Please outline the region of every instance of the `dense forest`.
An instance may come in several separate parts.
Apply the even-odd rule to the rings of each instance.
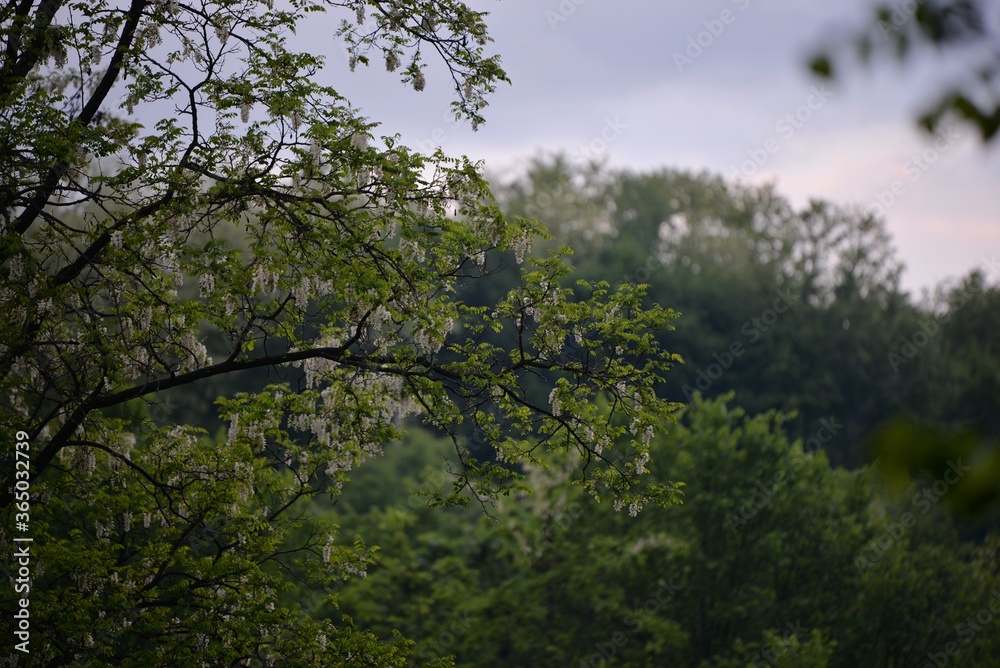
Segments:
[[[670,170],[642,173],[576,166],[559,156],[534,160],[522,179],[494,187],[508,213],[538,217],[549,225],[554,237],[538,254],[567,241],[580,277],[650,284],[647,297],[682,313],[661,335],[664,347],[683,356],[663,390],[686,405],[681,420],[653,438],[654,475],[684,481],[683,505],[647,510],[634,519],[585,497],[572,482],[573,463],[557,457],[529,473],[530,489],[490,509],[430,510],[408,493],[442,482],[451,444],[430,431],[416,431],[358,474],[333,511],[345,534],[369,537],[382,547],[366,579],[348,583],[338,596],[340,609],[389,638],[395,629],[416,640],[418,658],[454,654],[457,666],[595,666],[992,666],[1000,655],[995,624],[1000,611],[1000,544],[996,535],[997,433],[1000,410],[1000,290],[988,266],[918,299],[899,291],[900,267],[882,221],[863,211],[818,201],[796,212],[773,189],[736,186],[716,176]],[[948,462],[921,460],[913,445],[924,441],[932,453]],[[906,457],[891,448],[896,437],[907,439]],[[899,474],[910,467],[920,472],[901,483]]]
[[[864,211],[818,201],[797,212],[774,189],[739,186],[714,175],[670,170],[642,173],[579,165],[557,156],[533,159],[521,179],[491,186],[506,214],[543,220],[551,233],[523,259],[527,264],[572,245],[573,278],[587,286],[647,285],[645,302],[670,306],[676,313],[655,335],[677,361],[657,391],[684,407],[650,437],[649,473],[654,480],[678,481],[679,503],[628,514],[588,495],[580,485],[580,455],[575,452],[552,453],[517,469],[527,476],[518,488],[483,506],[459,486],[460,456],[502,465],[481,428],[461,425],[450,433],[409,417],[402,438],[384,444],[384,454],[345,474],[334,496],[313,496],[290,523],[254,527],[265,551],[312,541],[323,526],[339,527],[337,540],[324,545],[354,563],[344,581],[318,586],[305,563],[262,570],[277,609],[299,609],[309,618],[349,621],[391,647],[407,647],[410,665],[522,666],[992,666],[1000,652],[994,618],[1000,614],[1000,542],[996,504],[1000,437],[1000,289],[989,265],[918,298],[900,291],[898,262],[882,220]],[[119,414],[141,432],[163,422],[203,425],[199,458],[232,444],[232,426],[220,421],[214,399],[266,387],[282,377],[266,368],[165,393],[151,403],[132,403]],[[496,303],[520,281],[515,251],[489,251],[492,280],[457,285],[460,300],[472,306]],[[45,515],[57,537],[73,515],[88,524],[94,508],[52,499]],[[475,340],[514,350],[516,336],[485,330]],[[552,379],[540,371],[525,387],[542,402]],[[134,523],[149,523],[129,510],[111,487],[104,498]],[[222,332],[207,330],[207,354],[226,355]],[[238,492],[210,493],[204,503],[240,503]],[[63,542],[57,562],[72,568],[74,540]],[[568,337],[565,356],[577,355],[584,346]],[[301,385],[306,377],[293,371],[285,379]],[[195,296],[197,280],[179,289]]]

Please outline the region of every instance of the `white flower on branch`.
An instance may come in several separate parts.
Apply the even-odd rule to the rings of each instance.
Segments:
[[[557,416],[561,415],[561,405],[560,400],[558,394],[558,390],[559,389],[555,388],[550,392],[549,399],[550,408],[552,415]]]
[[[333,540],[332,537],[328,537],[323,549],[322,556],[324,563],[329,565],[331,558],[332,544]]]
[[[385,65],[388,72],[394,72],[398,68],[400,64],[400,60],[398,56],[395,51],[391,51],[387,53],[386,58]]]
[[[414,333],[413,338],[413,342],[418,354],[423,355],[433,354],[440,350],[442,343],[439,337],[435,336],[431,331],[422,328]]]
[[[263,264],[260,264],[255,268],[251,288],[252,292],[267,293],[274,292],[278,286],[278,274]]]
[[[10,260],[8,265],[9,273],[9,279],[12,281],[19,281],[23,274],[23,264],[20,256],[14,255]],[[3,301],[7,301],[6,297]]]
[[[425,259],[425,251],[415,240],[403,239],[400,243],[400,250],[405,260],[417,262],[423,262]]]
[[[152,48],[157,46],[162,43],[162,39],[160,35],[160,27],[158,24],[152,23],[146,29],[143,34],[148,48]],[[109,23],[109,27],[111,27]]]
[[[352,148],[360,150],[365,150],[368,146],[368,138],[366,134],[361,132],[356,132],[351,135],[350,143]]]
[[[387,323],[391,321],[391,313],[385,306],[380,304],[372,313],[369,319],[370,326],[377,330]]]
[[[61,43],[56,45],[54,52],[51,54],[57,68],[64,68],[67,63],[67,54],[65,46]]]
[[[213,292],[215,285],[215,278],[213,272],[205,272],[199,277],[200,293],[201,297],[207,297]]]
[[[515,255],[515,259],[518,264],[522,263],[526,254],[531,250],[532,242],[530,235],[526,234],[513,241],[512,245]]]
[[[292,290],[292,296],[297,308],[304,309],[307,307],[311,290],[311,282],[309,277],[304,277]]]

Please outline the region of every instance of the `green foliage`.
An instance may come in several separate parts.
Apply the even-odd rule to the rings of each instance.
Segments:
[[[897,338],[916,329],[919,315],[899,290],[900,263],[896,260],[883,221],[856,209],[816,201],[798,212],[770,187],[747,187],[729,183],[718,176],[667,170],[646,173],[575,167],[559,156],[534,161],[522,179],[495,187],[499,200],[510,214],[543,214],[560,236],[573,245],[575,271],[585,279],[619,285],[646,285],[646,303],[668,303],[683,315],[669,332],[661,331],[659,341],[686,361],[665,379],[666,395],[687,401],[696,390],[714,396],[734,390],[740,405],[755,413],[773,409],[798,413],[789,429],[802,438],[812,437],[831,418],[842,426],[825,446],[836,463],[861,464],[860,441],[871,428],[900,409],[908,387],[880,357],[897,346]]]
[[[583,487],[631,509],[674,501],[671,485],[643,483],[643,467],[651,435],[678,406],[657,393],[665,372],[677,361],[655,338],[675,314],[642,304],[642,289],[593,283],[571,289],[562,254],[530,263],[492,304],[468,303],[459,290],[522,260],[543,229],[535,220],[503,217],[477,164],[465,158],[416,154],[367,118],[322,79],[323,57],[295,49],[291,37],[304,20],[332,19],[354,66],[379,59],[417,92],[426,87],[424,52],[438,53],[452,81],[455,115],[480,124],[487,94],[507,78],[487,46],[484,15],[457,1],[214,0],[195,6],[168,0],[134,2],[21,2],[0,10],[0,173],[0,311],[0,430],[30,435],[32,533],[41,550],[32,590],[33,662],[104,664],[249,662],[254,665],[396,665],[408,651],[398,638],[376,648],[371,635],[345,622],[309,621],[282,584],[297,577],[324,596],[338,577],[363,572],[367,548],[334,548],[333,530],[297,514],[308,499],[338,494],[351,471],[401,435],[404,418],[414,415],[452,436],[457,462],[436,495],[441,503],[489,502],[521,486],[521,463],[541,461],[537,447],[579,452]],[[3,467],[4,563],[11,563],[14,467]],[[159,410],[172,393],[184,392],[187,410]],[[483,338],[487,331],[519,341],[514,350]],[[599,395],[609,397],[611,410],[598,415],[590,403]],[[465,440],[471,427],[486,447],[473,453]],[[198,429],[228,425],[216,439]]]
[[[783,634],[773,630],[769,630],[764,633],[762,642],[745,644],[738,641],[734,647],[735,659],[722,659],[704,664],[705,668],[743,668],[747,666],[774,666],[778,668],[826,668],[834,651],[835,643],[824,640],[822,633],[815,629],[808,638],[802,639],[790,632]]]
[[[510,497],[496,511],[497,523],[396,507],[349,520],[361,526],[376,520],[389,539],[365,581],[349,581],[340,595],[346,609],[387,638],[398,623],[428,657],[453,653],[459,666],[764,666],[919,665],[955,644],[965,666],[988,666],[997,646],[985,617],[1000,588],[995,536],[978,545],[959,543],[937,508],[909,498],[923,490],[910,488],[902,504],[878,492],[873,471],[831,470],[823,453],[806,451],[782,431],[787,418],[772,412],[751,417],[721,400],[706,401],[697,395],[680,422],[650,442],[652,475],[680,472],[686,481],[684,504],[665,511],[652,509],[631,520],[596,502],[572,482],[577,465],[571,456],[556,453],[529,473],[531,493]],[[401,448],[368,468],[368,475],[398,475],[394,463],[405,450]]]
[[[305,616],[298,608],[279,605],[279,595],[292,586],[285,573],[300,572],[303,584],[322,589],[364,569],[372,554],[360,544],[348,548],[332,546],[336,526],[296,515],[291,509],[296,499],[307,492],[301,485],[289,485],[289,473],[267,465],[268,452],[242,442],[225,445],[183,428],[157,428],[141,448],[135,438],[115,445],[78,441],[60,452],[59,475],[45,484],[32,513],[37,565],[31,593],[33,661],[97,665],[233,664],[245,661],[286,665],[353,665],[344,658],[363,648],[372,661],[355,665],[398,665],[408,646],[402,640],[387,646],[349,623],[336,625]]]

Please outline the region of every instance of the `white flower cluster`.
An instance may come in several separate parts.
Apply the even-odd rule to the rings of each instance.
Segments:
[[[499,245],[504,225],[503,220],[498,217],[491,217],[486,219],[480,218],[477,219],[476,228],[477,233],[481,235],[494,247]]]
[[[528,233],[514,240],[515,241],[511,244],[515,254],[515,259],[518,264],[522,263],[526,255],[532,249],[532,239]]]
[[[255,493],[255,488],[253,472],[253,467],[249,464],[238,460],[233,467],[233,478],[239,486],[237,492],[241,501],[246,501]],[[238,507],[234,503],[231,514],[236,515],[239,511]],[[229,437],[232,438],[232,432]]]
[[[157,46],[163,42],[160,33],[160,25],[155,22],[150,22],[143,31],[142,36],[145,41],[147,48],[152,48]],[[109,29],[113,29],[112,24],[108,23],[106,26],[106,34],[105,39],[107,41]]]
[[[375,373],[362,380],[361,386],[372,391],[379,407],[375,418],[366,418],[361,422],[386,422],[404,419],[408,416],[418,414],[422,411],[419,404],[408,392],[402,378],[396,375]]]
[[[368,319],[369,326],[376,330],[381,330],[384,325],[391,323],[391,312],[383,304],[379,304],[371,313]]]
[[[279,274],[264,264],[258,264],[254,271],[251,287],[251,291],[255,293],[270,293],[275,291],[278,287]]]
[[[166,8],[168,12],[172,15],[176,15],[179,10],[179,4],[178,0],[157,0],[157,4],[161,6]]]
[[[308,305],[311,289],[311,282],[310,277],[305,277],[291,289],[291,293],[296,307],[300,309],[305,309]]]
[[[353,457],[346,451],[341,450],[336,452],[336,456],[328,460],[325,470],[325,474],[329,477],[334,478],[339,471],[349,472],[353,467]],[[333,482],[333,487],[338,490],[341,488],[341,483],[338,479]]]
[[[50,54],[50,56],[54,61],[57,68],[62,68],[66,66],[67,62],[67,52],[64,44],[58,43],[53,46],[53,50]]]
[[[208,355],[206,346],[196,338],[195,333],[189,330],[185,332],[181,340],[181,356],[179,370],[185,372],[212,365],[212,358]]]
[[[211,272],[205,272],[199,277],[200,295],[203,298],[207,297],[214,291],[215,283],[215,275]]]
[[[339,365],[336,361],[321,357],[314,357],[303,360],[302,366],[305,376],[306,389],[313,389],[319,386],[323,377],[335,369]]]
[[[445,338],[452,332],[454,325],[454,320],[448,317],[444,322],[440,331],[434,330],[430,328],[421,328],[416,330],[413,334],[413,342],[418,354],[423,355],[432,355],[438,352],[443,345]]]
[[[93,448],[87,447],[81,447],[77,449],[77,463],[78,471],[85,476],[89,476],[95,471],[97,462],[96,454]]]
[[[161,265],[165,274],[174,276],[175,284],[180,287],[183,283],[183,275],[180,271],[178,252],[173,240],[176,233],[167,232],[161,235],[156,242],[146,244],[142,250],[147,254],[157,263]]]
[[[400,60],[398,55],[395,51],[391,51],[386,54],[385,65],[388,72],[394,72],[398,68],[400,64]]]
[[[311,357],[302,361],[301,365],[305,376],[306,388],[311,389],[319,387],[325,376],[335,370],[339,364],[335,361],[322,357]],[[341,344],[341,340],[335,336],[328,335],[319,339],[314,342],[314,348],[318,349],[331,348],[338,348]]]
[[[99,63],[102,56],[102,46],[100,42],[95,42],[91,46],[86,59],[86,62],[91,65]]]
[[[346,562],[343,564],[343,568],[346,573],[360,576],[361,578],[365,578],[367,574],[364,562],[359,561],[357,564],[350,562]]]
[[[232,414],[227,435],[227,441],[231,446],[237,439],[245,438],[261,448],[265,448],[267,443],[267,432],[275,430],[279,427],[280,414],[276,411],[268,411],[263,419],[246,421],[241,419],[238,411]],[[237,478],[242,480],[247,478],[250,472],[249,468],[245,469],[238,464],[234,470]]]
[[[362,132],[356,132],[351,135],[350,142],[351,147],[358,150],[365,150],[368,146],[368,135]]]
[[[369,239],[369,243],[373,244],[377,244],[390,238],[395,234],[397,224],[394,219],[383,217],[378,225],[375,225],[372,229],[372,233]]]
[[[328,536],[327,540],[323,548],[322,555],[323,560],[325,564],[329,565],[331,558],[333,540],[333,536]]]
[[[23,275],[23,263],[20,255],[13,255],[8,262],[9,278],[12,281],[19,281]],[[6,294],[8,291],[4,290]]]
[[[151,306],[144,306],[139,313],[139,325],[140,331],[148,331],[151,325],[153,316],[153,310]]]
[[[400,241],[400,252],[405,260],[421,263],[425,261],[425,251],[416,240],[404,239]]]
[[[561,415],[561,405],[560,400],[558,394],[558,388],[555,388],[550,392],[549,399],[550,408],[552,415],[557,416]]]

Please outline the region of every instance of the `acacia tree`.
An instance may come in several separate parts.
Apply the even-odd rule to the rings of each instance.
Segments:
[[[674,501],[674,486],[643,484],[649,441],[676,406],[656,394],[656,384],[676,358],[659,348],[653,335],[674,317],[670,310],[640,308],[642,288],[585,283],[567,288],[568,269],[560,252],[522,268],[519,285],[491,309],[461,303],[457,286],[492,276],[512,253],[519,265],[541,229],[534,221],[504,219],[473,161],[410,152],[396,136],[381,136],[334,88],[321,84],[322,57],[294,49],[295,27],[306,17],[343,18],[335,30],[349,51],[351,69],[378,59],[417,92],[426,86],[424,52],[437,54],[454,89],[454,113],[477,126],[488,94],[507,77],[487,46],[484,15],[455,0],[290,0],[10,1],[0,7],[0,216],[0,311],[0,425],[6,443],[20,431],[30,444],[30,473],[14,473],[14,446],[3,446],[4,567],[13,562],[11,536],[34,536],[30,601],[32,639],[16,655],[32,664],[403,665],[406,642],[383,644],[348,621],[309,620],[280,595],[292,577],[323,592],[338,579],[362,573],[371,551],[361,543],[345,548],[327,528],[298,515],[299,499],[339,490],[349,471],[400,434],[401,418],[414,414],[452,435],[460,464],[439,501],[489,500],[518,482],[518,463],[535,460],[535,447],[574,448],[582,454],[579,480],[594,495],[607,494],[635,514],[645,503]],[[217,440],[200,427],[145,410],[166,390],[199,389],[219,378],[243,379],[252,369],[270,369],[277,383],[217,400],[229,434]],[[493,456],[477,460],[457,433],[471,427],[493,447]],[[490,329],[510,336],[511,349],[488,344],[482,336]],[[547,402],[527,380],[539,375],[549,384]]]

